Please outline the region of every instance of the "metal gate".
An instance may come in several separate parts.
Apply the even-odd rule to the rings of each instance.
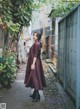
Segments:
[[[59,37],[58,50],[58,66],[59,64],[58,69],[58,74],[59,78],[63,84],[64,80],[64,71],[65,65],[64,67],[65,60],[65,56],[64,58],[65,54],[65,50],[64,52],[65,48],[65,45],[64,47],[65,43],[64,40],[65,42],[65,35],[64,37],[65,31],[65,20],[63,20],[60,25],[59,28]]]
[[[70,13],[62,19],[59,23],[59,29],[58,46],[58,78],[62,81],[64,88],[72,97],[75,101],[76,105],[76,109],[80,109],[80,4],[72,10],[71,13]]]

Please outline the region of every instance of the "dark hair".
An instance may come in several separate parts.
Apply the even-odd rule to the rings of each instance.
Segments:
[[[41,34],[37,32],[36,32],[35,31],[33,35],[36,33],[36,36],[38,40],[38,42],[41,38]]]

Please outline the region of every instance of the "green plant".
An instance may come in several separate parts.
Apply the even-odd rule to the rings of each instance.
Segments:
[[[57,0],[57,3],[56,0],[46,0],[46,4],[51,4],[52,9],[49,15],[50,18],[62,17],[69,13],[75,5],[79,3],[80,1],[80,0]]]
[[[11,87],[11,83],[13,83],[16,77],[17,66],[15,61],[16,57],[16,55],[10,51],[8,49],[8,52],[6,58],[4,58],[2,63],[0,65],[0,73],[1,71],[0,76],[0,83],[3,87],[10,88]]]
[[[2,65],[2,70],[1,68],[2,71],[0,75],[0,84],[5,87],[8,88],[10,88],[11,87],[11,83],[13,83],[15,79],[16,76],[15,75],[17,68],[14,62],[10,62],[9,60],[5,60]]]

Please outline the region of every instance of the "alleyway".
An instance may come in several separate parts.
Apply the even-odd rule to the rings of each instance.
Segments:
[[[63,89],[56,79],[53,74],[50,70],[47,70],[47,66],[48,66],[44,61],[44,67],[47,84],[47,87],[44,89],[44,96],[42,91],[40,91],[41,98],[41,101],[36,103],[31,102],[31,98],[29,98],[30,92],[31,91],[29,87],[28,90],[26,87],[25,89],[24,83],[23,85],[25,72],[26,66],[26,64],[24,64],[20,65],[20,68],[17,74],[17,77],[14,84],[13,84],[11,89],[4,89],[4,88],[0,90],[0,95],[2,96],[1,103],[6,103],[7,107],[6,109],[75,109],[74,105],[71,100],[68,96],[63,90]]]

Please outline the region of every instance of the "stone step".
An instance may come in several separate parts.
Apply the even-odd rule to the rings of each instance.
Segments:
[[[57,75],[57,69],[53,66],[55,65],[49,64],[48,66],[50,69],[54,74],[55,75]]]

